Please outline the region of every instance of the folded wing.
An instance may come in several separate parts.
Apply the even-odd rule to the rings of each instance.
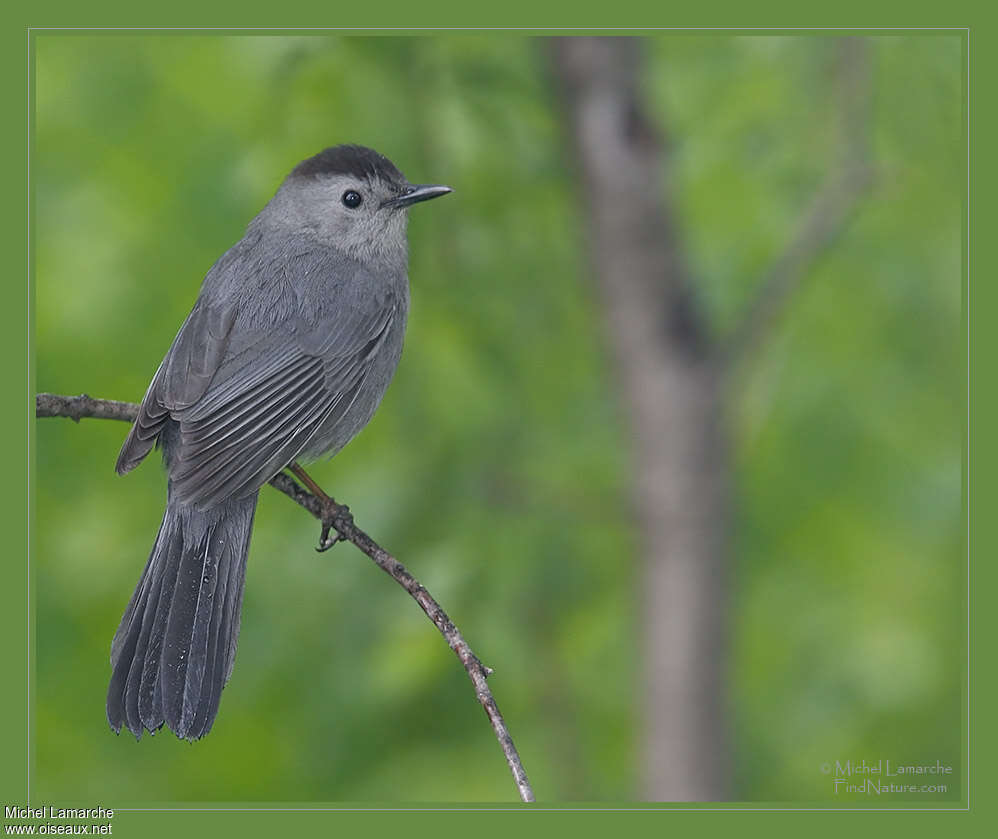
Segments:
[[[131,469],[148,453],[171,419],[178,424],[179,434],[171,427],[169,457],[171,491],[178,500],[206,509],[227,498],[247,496],[292,461],[320,428],[343,417],[352,406],[396,313],[390,305],[364,312],[354,309],[333,320],[334,329],[320,333],[299,323],[287,324],[255,342],[243,340],[235,312],[220,312],[199,302],[185,323],[147,391],[137,419],[118,457],[119,474]]]

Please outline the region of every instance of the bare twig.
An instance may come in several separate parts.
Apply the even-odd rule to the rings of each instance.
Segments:
[[[770,332],[772,325],[812,266],[844,229],[873,182],[870,143],[872,88],[869,48],[866,38],[846,37],[839,40],[838,53],[841,106],[841,160],[818,191],[795,234],[759,283],[759,290],[730,337],[723,345],[719,354],[724,368],[730,368],[752,353]]]
[[[332,515],[329,519],[341,537],[351,542],[408,592],[438,629],[461,662],[474,686],[477,698],[487,715],[505,756],[522,801],[531,803],[535,798],[515,746],[485,679],[493,672],[479,660],[449,617],[421,583],[393,556],[382,548],[367,534],[355,525],[347,507],[337,504]],[[319,499],[299,485],[283,471],[270,480],[271,484],[311,512],[320,521],[324,520],[323,506]]]
[[[347,507],[333,502],[326,511],[320,499],[282,472],[271,479],[270,484],[290,498],[321,521],[329,521],[344,540],[350,541],[409,593],[441,633],[464,667],[475,689],[477,699],[484,709],[502,749],[522,802],[535,802],[533,792],[510,734],[486,681],[492,670],[484,665],[474,653],[452,621],[426,589],[396,558],[386,551],[354,523]],[[133,403],[96,399],[84,395],[73,397],[44,393],[36,395],[36,417],[67,417],[77,421],[84,417],[107,419],[134,420],[139,407]]]

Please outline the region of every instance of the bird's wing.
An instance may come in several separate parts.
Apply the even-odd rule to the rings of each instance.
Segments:
[[[129,471],[147,454],[172,418],[179,426],[179,434],[170,433],[169,462],[172,493],[176,499],[206,508],[225,498],[254,491],[295,458],[320,426],[344,414],[352,405],[395,316],[396,307],[388,300],[362,308],[346,305],[318,329],[298,321],[276,324],[257,340],[246,340],[236,309],[220,310],[200,300],[182,327],[144,397],[137,419],[118,458],[118,473]]]
[[[395,308],[389,305],[376,311],[344,313],[323,337],[297,330],[288,337],[267,340],[226,361],[225,368],[219,371],[219,378],[193,406],[170,412],[180,423],[179,444],[171,454],[170,476],[172,492],[180,500],[203,507],[253,491],[293,460],[319,428],[343,416],[352,406],[395,317]]]
[[[151,450],[170,416],[171,409],[194,405],[205,392],[225,356],[236,314],[235,309],[213,306],[199,299],[178,332],[174,342],[153,378],[141,403],[138,415],[120,451],[116,466],[117,474],[124,474],[134,468]]]

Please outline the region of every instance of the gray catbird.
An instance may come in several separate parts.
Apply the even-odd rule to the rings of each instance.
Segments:
[[[409,297],[407,274],[407,210],[412,204],[450,193],[448,186],[412,185],[387,158],[364,146],[344,145],[327,149],[297,165],[243,236],[207,273],[193,308],[153,378],[116,463],[118,474],[130,471],[159,443],[169,477],[166,512],[145,568],[112,642],[107,717],[116,733],[125,725],[136,737],[167,724],[178,737],[194,740],[208,733],[217,713],[221,692],[232,671],[238,635],[247,552],[259,488],[292,461],[334,455],[370,421],[392,377],[401,354]]]

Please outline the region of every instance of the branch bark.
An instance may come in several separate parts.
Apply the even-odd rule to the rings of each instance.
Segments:
[[[334,503],[332,515],[327,519],[345,541],[350,541],[396,582],[413,598],[442,635],[461,663],[474,687],[477,699],[484,709],[505,757],[521,800],[528,803],[536,800],[514,743],[486,680],[493,671],[480,661],[446,613],[425,588],[401,563],[354,523],[353,518],[346,506]],[[73,397],[46,393],[36,394],[36,417],[66,417],[78,422],[82,418],[111,419],[133,421],[137,414],[139,405],[133,403],[93,398],[85,394]],[[321,521],[327,512],[318,498],[283,472],[270,479],[270,484]]]
[[[112,419],[133,422],[137,415],[139,406],[135,403],[93,398],[86,394],[78,396],[68,396],[46,393],[36,394],[36,417],[67,417],[78,423],[82,418]]]

